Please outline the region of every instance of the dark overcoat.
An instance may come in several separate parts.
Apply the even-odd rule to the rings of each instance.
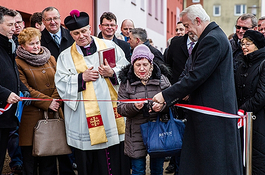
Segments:
[[[265,148],[264,150],[265,142],[265,97],[265,67],[264,62],[262,62],[265,58],[265,48],[263,48],[244,56],[244,61],[238,68],[235,76],[236,88],[238,104],[239,109],[242,109],[247,112],[253,112],[256,118],[253,122],[253,135],[252,140],[253,144],[252,155],[252,175],[258,175],[265,174]]]
[[[190,93],[190,104],[204,106],[214,108],[229,113],[236,114],[237,110],[236,94],[234,84],[234,79],[232,63],[232,55],[230,43],[224,33],[214,21],[205,28],[192,52],[192,66],[188,73],[179,81],[166,90],[162,91],[162,93],[167,105],[172,105]],[[240,144],[240,135],[237,126],[237,119],[222,118],[189,111],[187,121],[183,142],[183,146],[181,154],[179,175],[242,175],[242,164]]]
[[[51,53],[51,55],[55,57],[56,61],[60,53],[67,48],[71,46],[74,42],[74,41],[71,35],[70,34],[69,30],[64,28],[61,25],[61,40],[60,47],[57,46],[55,42],[46,28],[42,31],[41,41],[41,45],[47,48]]]
[[[12,45],[9,41],[8,43],[8,38],[0,34],[0,87],[0,108],[4,108],[7,104],[7,100],[11,92],[13,92],[19,95],[19,91],[23,91],[27,90],[27,89],[21,81],[20,82],[17,66],[15,60],[15,54],[12,54]],[[13,104],[11,108],[7,111],[0,115],[0,128],[15,128],[18,124],[18,120],[15,114],[17,106],[17,104]]]
[[[170,78],[171,85],[178,81],[179,77],[184,69],[185,68],[185,64],[189,56],[187,45],[188,34],[187,36],[187,34],[183,36],[176,36],[172,39],[170,44],[165,62],[169,65],[172,71],[172,75]]]
[[[242,49],[240,45],[240,43],[238,39],[237,34],[234,34],[233,38],[230,40],[231,48],[232,46],[233,62],[233,68],[235,73],[241,63],[243,62],[243,55],[244,57]]]

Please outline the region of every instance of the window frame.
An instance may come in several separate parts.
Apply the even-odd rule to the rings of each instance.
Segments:
[[[247,12],[247,5],[245,4],[235,4],[234,9],[234,14],[235,16],[239,16]],[[237,13],[237,6],[240,6],[240,13]]]
[[[213,5],[213,16],[217,16],[215,17],[220,16],[221,16],[221,5]],[[217,15],[216,12],[216,8],[219,8],[219,13]]]

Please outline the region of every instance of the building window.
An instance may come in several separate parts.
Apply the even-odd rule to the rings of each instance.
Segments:
[[[161,21],[159,22],[164,23],[164,2],[165,1],[161,0],[161,7],[160,5],[161,9],[161,12],[160,10],[161,14],[161,20],[160,18]]]
[[[170,20],[171,18],[171,35],[173,35],[174,28],[173,23],[173,12],[171,10]]]
[[[155,0],[155,19],[158,20],[158,0]]]
[[[170,26],[169,28],[170,24],[169,17],[170,17],[169,14],[169,8],[167,8],[167,33],[169,33],[169,32]]]
[[[199,3],[201,1],[199,0],[192,0],[192,3]]]
[[[141,10],[144,11],[145,11],[145,0],[141,0]]]
[[[235,16],[239,16],[245,13],[246,13],[246,5],[244,4],[238,4],[240,5],[235,5],[234,12]]]
[[[152,0],[149,0],[148,3],[148,13],[151,17],[152,15]]]
[[[136,5],[136,0],[131,0],[131,3],[134,5]]]
[[[213,16],[221,16],[221,6],[219,5],[214,5],[213,8]]]

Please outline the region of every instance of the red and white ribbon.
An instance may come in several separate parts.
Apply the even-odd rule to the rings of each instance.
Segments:
[[[175,104],[175,106],[176,106],[187,109],[193,111],[209,115],[217,116],[221,117],[230,118],[242,118],[241,116],[233,114],[228,113],[218,110],[208,107],[194,105],[182,104]]]
[[[10,109],[12,105],[13,104],[9,104],[9,103],[4,107],[6,108],[0,108],[0,115],[4,113],[2,112],[4,112]]]

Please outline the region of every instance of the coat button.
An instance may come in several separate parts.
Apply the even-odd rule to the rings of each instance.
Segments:
[[[51,85],[47,83],[46,86],[49,87]]]
[[[44,70],[42,70],[42,73],[45,74],[47,72]]]
[[[247,85],[243,84],[242,87],[243,88]]]

